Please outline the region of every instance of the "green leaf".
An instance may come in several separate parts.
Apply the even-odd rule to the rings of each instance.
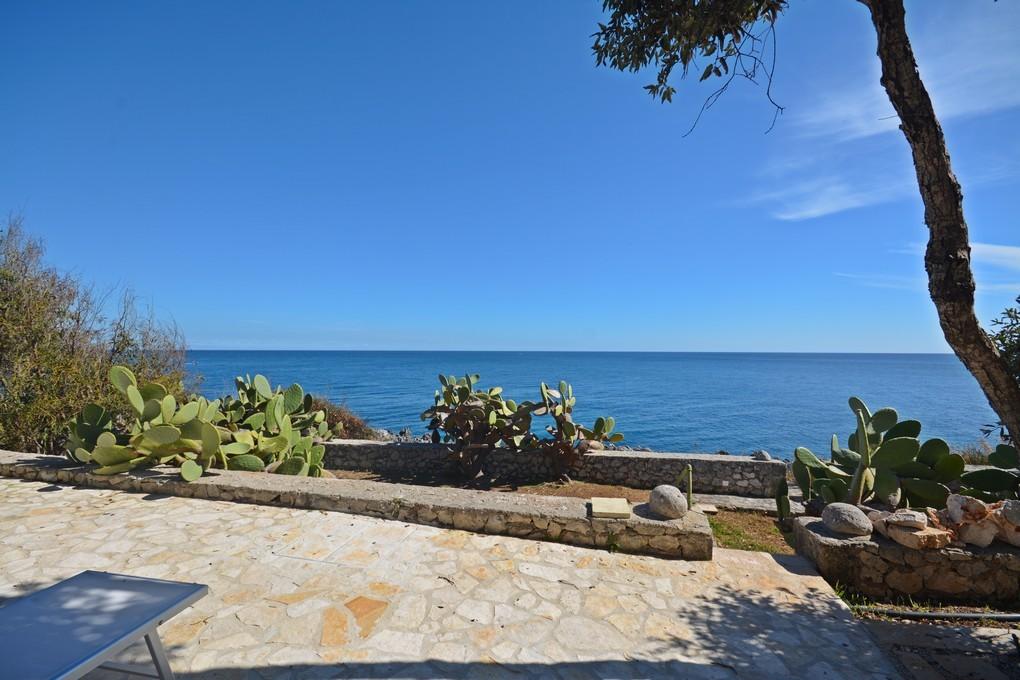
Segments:
[[[1020,467],[1020,455],[1015,447],[1004,444],[999,444],[994,451],[989,455],[988,459],[991,464],[999,468],[1008,469],[1012,469]]]
[[[251,454],[244,454],[231,457],[228,461],[228,469],[254,472],[263,471],[265,468],[265,464],[258,456]]]
[[[900,477],[911,477],[925,479],[935,479],[936,475],[934,470],[928,466],[915,460],[911,460],[891,469]],[[878,469],[887,469],[883,467]]]
[[[299,476],[307,476],[309,469],[309,463],[302,458],[295,456],[286,459],[275,468],[274,472],[278,474],[294,475]]]
[[[874,495],[880,499],[885,499],[895,494],[899,487],[899,478],[891,469],[883,467],[876,470],[874,482]]]
[[[223,453],[229,456],[236,456],[246,454],[251,450],[252,446],[248,443],[235,441],[225,445],[221,445],[220,448]]]
[[[201,466],[194,461],[190,460],[186,460],[181,466],[180,471],[181,477],[187,482],[193,482],[202,476],[203,470]]]
[[[886,467],[895,468],[908,462],[915,460],[919,452],[920,446],[918,440],[911,438],[904,437],[885,440],[873,454],[871,462],[873,467]]]
[[[302,388],[299,384],[295,383],[290,386],[284,393],[284,409],[286,413],[291,414],[295,413],[303,406],[304,396],[304,392]]]
[[[812,487],[815,492],[828,502],[842,501],[846,499],[848,492],[848,485],[843,479],[817,479],[813,482]]]
[[[965,460],[958,454],[950,454],[939,459],[934,468],[936,480],[943,483],[947,483],[959,479],[965,470]]]
[[[258,395],[267,400],[273,398],[273,391],[266,377],[260,374],[257,374],[252,383]]]
[[[167,391],[165,387],[158,383],[147,383],[138,388],[145,401],[153,399],[160,401],[167,395]]]
[[[143,432],[143,443],[153,446],[163,446],[177,441],[181,435],[181,431],[177,428],[171,425],[158,425]]]
[[[853,396],[849,398],[848,403],[851,410],[854,414],[862,412],[866,423],[870,421],[871,417],[871,414],[867,407],[862,400],[857,397]]]
[[[199,414],[201,404],[197,401],[193,401],[183,405],[175,415],[171,419],[169,422],[176,425],[181,425],[197,418]]]
[[[112,367],[109,372],[109,379],[116,389],[122,393],[127,394],[127,387],[137,387],[137,382],[133,373],[127,367],[117,365]]]
[[[925,504],[931,505],[933,507],[944,507],[949,493],[949,489],[943,485],[932,480],[909,478],[902,478],[900,483],[906,493],[914,497],[923,500]]]
[[[176,400],[173,395],[167,394],[161,401],[161,414],[163,423],[170,424],[173,418],[177,407]]]
[[[891,408],[882,408],[874,413],[869,423],[872,431],[878,433],[884,432],[896,425],[898,418],[897,412]]]
[[[203,422],[201,428],[202,454],[203,461],[211,461],[213,456],[220,452],[220,440],[219,433],[216,427],[210,423]]]
[[[921,447],[917,457],[918,461],[934,468],[942,457],[949,455],[951,451],[948,442],[938,438],[934,438],[926,441]]]
[[[811,473],[808,467],[798,459],[793,462],[792,467],[793,474],[798,486],[805,495],[805,501],[810,500],[812,491],[812,485],[813,481]]]
[[[125,446],[120,446],[116,445],[108,446],[97,446],[93,451],[91,455],[92,460],[102,466],[111,466],[127,462],[132,460],[138,456],[132,448]]]
[[[826,470],[828,466],[827,466],[808,449],[804,447],[797,447],[794,452],[794,456],[796,460],[802,463],[805,467],[813,469]]]
[[[144,411],[145,407],[145,403],[143,398],[135,385],[132,384],[127,386],[125,393],[130,404],[135,411],[140,416]]]
[[[1015,473],[1001,469],[987,468],[963,473],[960,477],[960,481],[969,486],[988,492],[1015,491],[1020,480],[1020,476]]]
[[[910,437],[915,438],[919,437],[922,427],[921,423],[916,420],[905,420],[897,423],[885,433],[885,438],[890,439],[902,437]]]

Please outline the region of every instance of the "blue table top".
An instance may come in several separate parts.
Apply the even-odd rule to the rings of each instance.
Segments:
[[[107,660],[110,655],[139,639],[155,626],[178,613],[205,595],[209,589],[206,585],[168,581],[91,571],[84,572],[43,590],[33,593],[0,608],[0,679],[27,680],[75,677]]]

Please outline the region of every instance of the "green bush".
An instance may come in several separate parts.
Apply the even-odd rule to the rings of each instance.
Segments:
[[[274,389],[263,375],[236,379],[237,394],[210,401],[197,395],[180,402],[159,383],[140,383],[127,367],[115,366],[110,369],[109,380],[133,414],[129,422],[117,421],[101,406],[91,403],[86,405],[71,423],[68,455],[77,462],[97,464],[96,474],[114,474],[156,465],[177,465],[185,481],[195,481],[206,469],[217,468],[246,471],[263,471],[302,476],[329,476],[322,466],[325,450],[320,441],[331,434],[324,412],[313,408],[313,400],[298,384]]]
[[[1018,307],[1007,308],[998,319],[993,320],[992,324],[997,330],[991,337],[1009,366],[1015,379],[1020,383],[1020,295],[1016,300]]]
[[[561,381],[557,390],[540,383],[540,400],[536,402],[524,401],[519,403],[502,397],[502,387],[483,389],[476,387],[479,377],[476,373],[460,377],[439,375],[441,389],[436,391],[433,406],[421,414],[422,420],[428,420],[433,442],[446,442],[450,447],[451,457],[468,478],[474,478],[483,468],[488,454],[497,447],[516,451],[537,451],[552,457],[563,474],[582,452],[592,447],[601,447],[603,441],[620,442],[624,435],[614,431],[614,418],[598,418],[590,429],[574,423],[572,414],[576,399],[569,384]],[[533,418],[546,416],[552,421],[545,429],[549,437],[540,437],[532,432]]]
[[[874,501],[893,506],[944,508],[952,487],[962,493],[991,501],[1017,498],[1020,487],[1020,455],[1012,445],[1000,444],[988,457],[988,462],[995,467],[977,472],[965,472],[965,459],[958,453],[952,452],[948,443],[938,438],[920,442],[921,423],[915,420],[901,420],[893,408],[883,408],[872,413],[860,398],[850,397],[849,405],[857,420],[857,428],[847,437],[847,447],[842,446],[838,436],[832,435],[829,461],[823,461],[807,448],[799,447],[795,450],[792,472],[807,502],[816,496],[825,503],[846,502],[853,504]],[[788,513],[786,494],[782,489],[777,497],[780,514]]]
[[[129,415],[108,390],[107,375],[113,364],[127,364],[142,380],[159,382],[172,394],[183,396],[185,343],[175,326],[160,324],[149,314],[140,313],[131,294],[124,294],[116,316],[108,319],[103,312],[104,299],[79,280],[44,265],[42,243],[25,235],[20,217],[11,217],[0,231],[0,448],[60,455],[66,443],[66,425],[83,403],[96,402],[117,419]]]

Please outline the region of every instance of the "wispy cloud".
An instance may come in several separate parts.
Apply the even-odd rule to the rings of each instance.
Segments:
[[[918,277],[876,274],[865,274],[841,272],[833,272],[834,276],[851,280],[862,285],[870,287],[917,291],[923,292],[927,290],[927,280],[923,277]]]
[[[794,221],[814,218],[895,199],[911,189],[910,184],[901,180],[885,182],[874,181],[866,185],[856,185],[837,175],[831,175],[791,183],[780,189],[755,195],[752,200],[773,204],[772,215],[778,219]]]
[[[867,70],[825,75],[815,88],[810,87],[785,119],[791,123],[789,141],[761,175],[766,187],[751,199],[768,207],[773,217],[783,220],[804,220],[917,196],[906,144],[886,133],[897,133],[899,121],[880,83],[880,65],[873,58]],[[993,6],[958,3],[938,6],[918,5],[910,24],[918,64],[941,121],[989,114],[1020,106],[1020,41],[1016,40],[1016,27],[1020,21],[1020,3],[999,3]],[[978,166],[956,168],[967,187],[1014,178],[1020,171],[1015,156],[993,148]]]
[[[1015,35],[1020,13],[1016,3],[1004,3],[994,6],[959,3],[947,14],[918,5],[918,15],[926,21],[918,23],[911,22],[912,40],[920,72],[941,120],[980,115],[1020,106],[1020,43]],[[898,130],[899,120],[880,83],[880,67],[875,60],[869,72],[853,78],[850,82],[840,79],[838,89],[822,87],[818,98],[793,114],[792,119],[802,134],[842,142]]]
[[[972,263],[979,293],[996,292],[1020,293],[1020,281],[1012,277],[1020,272],[1020,246],[971,242]],[[927,280],[923,275],[911,276],[865,273],[832,272],[834,276],[851,280],[863,286],[906,290],[927,291]],[[890,253],[908,255],[917,258],[923,257],[925,246],[920,243],[910,243],[903,247],[890,250]]]
[[[985,264],[1004,269],[1020,272],[1020,246],[992,244],[979,242],[971,243],[972,258],[975,263]]]

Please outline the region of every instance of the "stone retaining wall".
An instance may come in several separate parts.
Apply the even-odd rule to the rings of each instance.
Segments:
[[[694,493],[773,497],[786,474],[786,463],[777,460],[761,461],[745,456],[706,454],[621,451],[598,451],[582,456],[579,463],[569,474],[575,480],[650,489],[659,484],[676,484],[688,464],[693,465]],[[415,475],[434,473],[438,468],[449,465],[446,446],[423,443],[391,443],[363,440],[336,440],[326,443],[326,468]],[[488,473],[522,482],[555,479],[558,474],[552,461],[539,453],[514,453],[496,450],[488,458]]]
[[[386,483],[358,480],[343,480],[221,470],[212,470],[195,482],[185,483],[174,468],[156,468],[106,476],[93,474],[90,469],[58,457],[0,451],[0,476],[128,491],[350,513],[440,527],[511,536],[689,560],[711,560],[714,540],[705,515],[690,511],[682,519],[665,521],[650,518],[644,506],[637,506],[629,519],[597,519],[589,517],[588,503],[580,499]]]
[[[831,583],[841,583],[870,597],[894,601],[906,598],[929,598],[947,602],[978,605],[991,603],[1014,604],[1020,602],[1020,550],[996,542],[990,548],[946,548],[934,550],[912,550],[877,534],[867,537],[850,537],[837,535],[827,529],[819,519],[812,516],[793,519],[794,537],[797,551],[813,561],[821,574]]]

